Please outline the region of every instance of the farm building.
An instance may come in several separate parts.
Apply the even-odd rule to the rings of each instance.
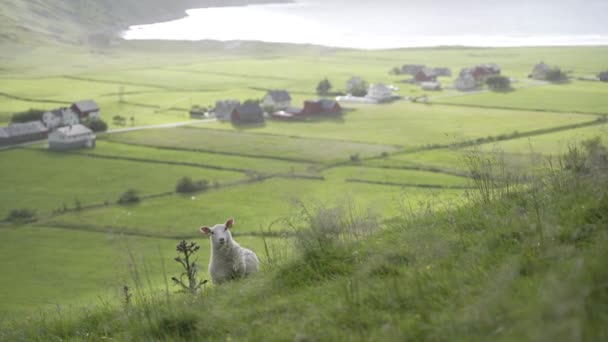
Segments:
[[[232,123],[236,124],[247,123],[264,123],[264,113],[262,109],[259,104],[255,103],[246,103],[235,108],[231,114],[231,119]]]
[[[91,100],[83,100],[73,103],[70,108],[70,109],[80,117],[78,118],[99,117],[100,113],[100,109],[98,105],[95,101]]]
[[[433,70],[436,76],[439,77],[451,77],[452,75],[451,69],[443,67],[438,67],[440,68],[434,68]]]
[[[291,105],[291,101],[292,99],[288,91],[284,90],[272,90],[274,91],[269,91],[262,101],[262,106],[265,108],[271,108],[276,110],[289,108]]]
[[[437,74],[435,73],[434,69],[428,68],[423,68],[416,73],[414,77],[414,80],[419,83],[422,82],[435,82],[437,78]]]
[[[495,75],[499,75],[501,73],[501,69],[498,65],[494,64],[485,64],[472,68],[471,74],[479,84],[484,83],[488,77]]]
[[[55,109],[44,113],[42,117],[42,121],[48,129],[53,129],[59,127],[70,125],[74,125],[79,124],[80,120],[78,115],[70,109],[66,108],[61,108],[59,109]]]
[[[21,123],[13,123],[6,127],[0,127],[0,145],[8,145],[40,140],[47,138],[48,134],[48,128],[43,125],[41,121],[31,121],[33,122]]]
[[[543,62],[541,62],[535,66],[532,72],[529,76],[529,78],[531,78],[539,80],[546,80],[547,76],[547,73],[551,70],[550,66]]]
[[[387,86],[383,84],[373,84],[369,86],[369,88],[366,97],[377,102],[385,102],[393,100],[395,98],[392,88]]]
[[[598,79],[603,82],[608,82],[608,71],[603,71],[605,72],[601,72],[598,76]]]
[[[478,84],[476,80],[470,72],[461,72],[459,78],[456,79],[454,83],[454,87],[458,90],[463,91],[469,91],[475,89],[478,85]],[[467,69],[465,70],[469,70],[471,69]]]
[[[49,134],[48,137],[49,149],[58,151],[83,148],[95,148],[96,135],[88,128],[80,124],[76,125],[72,125],[59,128]]]
[[[402,74],[406,74],[414,76],[420,71],[426,68],[425,65],[406,64],[401,67],[401,72]]]
[[[342,108],[337,101],[334,100],[322,99],[317,101],[321,104],[322,113],[327,114],[338,114],[342,112]]]
[[[308,100],[304,102],[304,108],[299,108],[291,107],[284,110],[274,112],[270,115],[274,118],[281,119],[304,119],[308,117],[313,115],[332,114],[338,114],[342,112],[342,108],[337,102],[333,100],[322,99],[320,100]]]
[[[232,113],[236,108],[240,106],[240,101],[236,100],[228,99],[230,100],[220,100],[216,102],[215,111],[214,109],[215,116],[218,120],[223,121],[231,121],[231,117]]]
[[[424,82],[420,83],[422,90],[431,91],[440,91],[441,89],[441,84],[438,82]]]

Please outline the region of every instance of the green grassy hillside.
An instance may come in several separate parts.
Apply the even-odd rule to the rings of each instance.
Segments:
[[[89,43],[102,43],[108,39],[113,39],[112,35],[130,25],[150,23],[175,19],[182,17],[187,9],[215,6],[241,5],[247,3],[257,3],[272,2],[267,0],[255,0],[251,1],[237,0],[222,1],[218,0],[175,0],[171,1],[157,0],[147,0],[141,1],[127,0],[16,0],[14,1],[4,1],[0,10],[0,43],[10,42],[17,43],[48,42],[76,44]]]
[[[280,249],[270,248],[263,252],[264,271],[252,278],[205,290],[197,295],[169,295],[152,291],[144,280],[155,271],[142,272],[133,300],[122,306],[108,304],[80,310],[58,309],[58,314],[7,325],[0,333],[0,340],[156,340],[179,341],[193,340],[336,341],[392,341],[415,340],[502,341],[523,340],[546,341],[604,341],[608,336],[608,271],[605,264],[608,257],[608,149],[589,142],[584,148],[573,149],[561,159],[563,168],[546,169],[531,178],[525,187],[494,183],[480,186],[469,193],[467,206],[428,206],[421,212],[404,209],[399,217],[382,223],[376,216],[348,207],[309,207],[290,221],[299,230],[290,240],[294,256],[285,258]],[[493,172],[488,164],[480,163],[477,172]],[[249,246],[256,243],[244,238],[238,238]]]

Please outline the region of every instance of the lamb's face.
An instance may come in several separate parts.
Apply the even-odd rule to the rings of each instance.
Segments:
[[[224,224],[218,224],[212,227],[213,228],[207,227],[201,227],[200,229],[201,233],[208,235],[210,237],[212,244],[215,248],[220,248],[225,245],[230,243],[232,240],[231,231],[228,229],[232,227],[234,220],[230,219]]]

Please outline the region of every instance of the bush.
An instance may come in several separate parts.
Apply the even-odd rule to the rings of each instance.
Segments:
[[[119,115],[115,115],[112,119],[114,124],[116,125],[123,126],[126,124],[126,120],[128,120],[124,117]]]
[[[127,204],[138,203],[140,200],[139,196],[136,190],[132,189],[129,189],[121,195],[118,201],[119,204]]]
[[[108,127],[107,123],[102,120],[98,118],[88,118],[84,120],[83,119],[82,124],[85,126],[90,129],[94,132],[102,132],[107,131]]]
[[[29,109],[28,111],[16,113],[12,115],[11,122],[14,123],[23,123],[33,121],[41,121],[43,115],[45,111],[44,110],[34,109]]]
[[[34,220],[36,215],[35,211],[28,209],[23,208],[21,209],[15,209],[11,210],[6,219],[6,221],[13,222],[18,222]]]
[[[176,192],[181,193],[189,193],[203,191],[207,190],[209,187],[209,182],[206,180],[193,181],[190,177],[182,177],[177,183],[176,188]]]
[[[552,68],[546,72],[546,80],[552,82],[561,82],[567,80],[567,75],[559,68]]]
[[[504,76],[499,75],[495,75],[487,78],[486,83],[491,90],[496,91],[507,91],[511,89],[511,82],[509,78]]]
[[[326,77],[324,80],[320,81],[316,89],[317,94],[322,95],[327,95],[331,89],[332,88],[332,84],[330,82]]]

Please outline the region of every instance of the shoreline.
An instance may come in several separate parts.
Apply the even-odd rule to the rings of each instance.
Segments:
[[[167,13],[157,16],[148,16],[140,22],[137,23],[122,23],[113,29],[119,29],[118,33],[124,32],[133,26],[149,25],[186,18],[188,16],[187,11],[195,9],[202,9],[246,6],[253,5],[280,4],[284,4],[295,3],[295,0],[214,0],[186,0],[181,9],[169,10],[172,13]],[[126,28],[123,26],[126,24]]]

